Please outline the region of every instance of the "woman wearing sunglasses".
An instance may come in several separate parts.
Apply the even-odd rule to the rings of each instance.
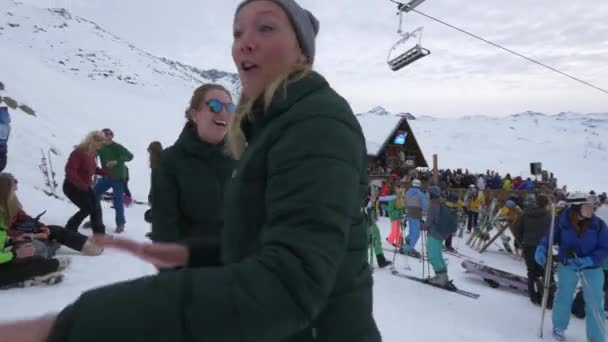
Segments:
[[[194,91],[186,115],[187,122],[175,144],[164,151],[152,185],[152,206],[154,210],[152,217],[152,232],[150,237],[153,241],[195,244],[206,254],[192,261],[192,266],[211,266],[218,265],[220,256],[219,245],[220,232],[223,225],[223,195],[224,185],[231,174],[232,162],[224,153],[224,140],[228,123],[233,115],[234,109],[230,94],[223,86],[214,84],[205,84]]]

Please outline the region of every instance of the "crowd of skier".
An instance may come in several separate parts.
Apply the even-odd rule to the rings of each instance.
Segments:
[[[440,186],[430,185],[423,192],[421,180],[415,178],[405,182],[393,176],[392,180],[373,185],[369,191],[368,218],[373,244],[379,245],[378,216],[388,216],[391,221],[391,230],[386,239],[394,248],[395,252],[427,261],[433,268],[435,276],[425,280],[430,284],[448,289],[456,289],[448,277],[442,251],[459,255],[450,243],[457,231],[475,235],[481,230],[478,226],[480,212],[488,216],[487,220],[498,230],[498,222],[502,220],[512,233],[515,258],[524,258],[527,271],[527,293],[532,303],[540,305],[544,291],[543,287],[549,252],[553,253],[553,246],[557,246],[559,251],[550,267],[552,271],[547,292],[547,307],[552,308],[553,336],[557,341],[565,341],[565,333],[572,312],[578,317],[585,317],[587,324],[587,337],[589,341],[604,341],[606,336],[604,324],[605,318],[604,308],[608,281],[608,227],[594,212],[606,202],[605,194],[573,192],[569,193],[562,189],[543,194],[540,190],[507,192],[507,197],[503,199],[501,208],[497,211],[496,220],[492,221],[488,197],[497,194],[479,189],[477,185],[470,184],[468,191],[460,198],[458,188],[447,187],[445,182]],[[427,231],[420,252],[415,249],[422,230]],[[378,257],[378,266],[383,268],[392,264],[383,257]],[[573,299],[580,278],[582,289]],[[556,209],[553,217],[551,210],[552,205]],[[553,222],[553,241],[550,233]],[[380,249],[376,247],[374,252],[379,253]],[[506,194],[504,188],[499,193]],[[508,242],[504,248],[510,249]],[[502,234],[503,230],[499,230],[497,235]]]
[[[488,202],[487,189],[534,190],[533,180],[512,179],[490,172],[480,176],[458,171],[442,171],[441,184],[422,186],[429,178],[389,172],[390,179],[402,180],[403,186],[391,187],[389,180],[378,189],[370,188],[364,135],[347,102],[312,68],[319,23],[315,16],[292,0],[244,0],[235,11],[232,56],[243,86],[240,102],[234,105],[230,92],[219,84],[206,84],[195,90],[186,109],[184,127],[173,145],[165,149],[156,140],[148,146],[151,174],[150,209],[144,218],[151,223],[150,242],[139,242],[107,234],[100,205],[110,188],[117,235],[125,231],[124,197],[129,179],[127,164],[134,155],[115,140],[112,129],[90,132],[72,152],[65,165],[64,195],[79,209],[63,226],[44,225],[39,218],[28,216],[16,196],[18,180],[10,173],[0,173],[0,287],[58,283],[69,259],[53,256],[59,244],[89,255],[100,255],[106,247],[126,251],[158,267],[159,274],[88,291],[58,314],[0,325],[2,341],[100,341],[136,341],[145,336],[147,341],[382,341],[372,313],[372,276],[369,250],[381,268],[392,264],[385,256],[377,217],[387,215],[392,222],[388,240],[398,254],[427,259],[436,275],[421,282],[475,296],[455,288],[449,278],[443,252],[457,253],[451,242],[466,216],[466,232],[474,234]],[[532,204],[525,205],[518,196],[508,197],[502,211],[528,267],[530,298],[535,304],[543,294],[537,284],[554,244],[559,245],[556,291],[553,302],[553,336],[564,341],[577,276],[584,280],[588,338],[593,342],[603,341],[603,275],[600,268],[606,261],[608,238],[605,223],[595,216],[590,198],[558,193],[554,197],[537,196]],[[566,196],[567,207],[553,217],[547,209],[559,197]],[[88,215],[92,233],[87,236],[78,231]],[[554,241],[547,236],[555,216]],[[469,188],[463,197],[451,189]],[[420,239],[425,251],[416,249]]]

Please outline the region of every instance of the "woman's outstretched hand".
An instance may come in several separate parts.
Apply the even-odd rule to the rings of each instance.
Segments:
[[[93,239],[95,243],[105,248],[112,248],[124,251],[132,254],[154,265],[158,268],[171,268],[187,266],[190,255],[188,247],[177,243],[143,243],[120,238],[111,238],[103,236],[97,236]]]
[[[46,342],[48,339],[55,321],[55,316],[54,315],[34,319],[5,323],[0,324],[0,332],[1,340],[7,342]]]

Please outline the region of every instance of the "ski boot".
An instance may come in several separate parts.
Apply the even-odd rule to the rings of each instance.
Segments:
[[[384,254],[377,254],[376,257],[379,268],[383,268],[392,264],[392,262],[385,259],[385,258]]]
[[[445,246],[445,251],[452,253],[458,253],[458,251],[454,248],[450,246]]]
[[[446,288],[449,284],[449,280],[447,274],[447,272],[437,272],[435,276],[428,279],[428,281],[430,284]]]
[[[421,254],[417,251],[414,249],[410,250],[404,249],[406,248],[401,248],[400,251],[400,253],[417,259],[421,259]]]
[[[71,259],[68,257],[60,257],[55,259],[59,261],[59,265],[57,271],[59,272],[64,270],[71,265]]]
[[[124,225],[118,225],[115,230],[115,233],[119,234],[123,232],[124,232]]]
[[[563,342],[566,341],[565,332],[556,328],[553,328],[553,333],[552,331],[553,338],[557,341]]]

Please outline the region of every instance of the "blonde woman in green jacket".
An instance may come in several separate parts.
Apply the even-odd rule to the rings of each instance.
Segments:
[[[378,342],[382,340],[373,316],[373,280],[367,258],[368,234],[363,208],[368,186],[366,145],[362,130],[347,101],[332,88],[324,77],[312,70],[315,40],[320,25],[315,17],[292,0],[247,0],[236,9],[233,29],[233,56],[243,87],[242,96],[233,125],[229,128],[227,145],[233,156],[239,159],[225,192],[224,203],[225,216],[222,231],[222,265],[218,267],[185,268],[89,291],[55,317],[0,326],[2,341],[95,342],[127,342],[143,340],[147,342],[204,342],[211,341],[234,342]],[[150,251],[162,251],[149,260],[187,264],[191,251],[183,245],[168,243],[151,244],[119,239],[104,238],[107,246],[120,247],[139,256],[148,256]],[[19,333],[36,333],[30,339],[16,338]]]

